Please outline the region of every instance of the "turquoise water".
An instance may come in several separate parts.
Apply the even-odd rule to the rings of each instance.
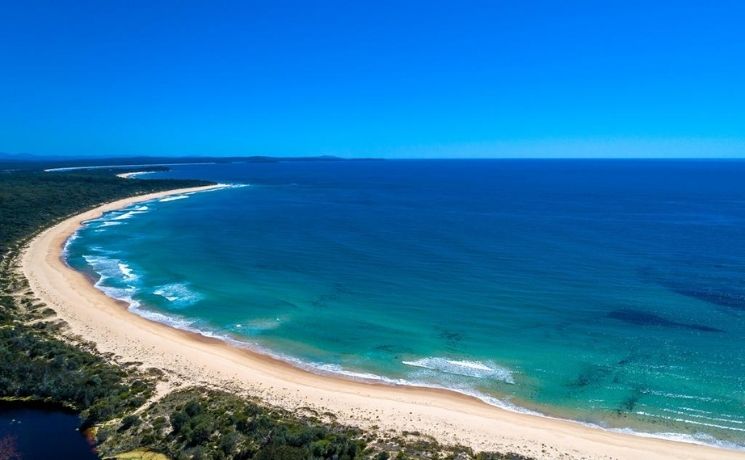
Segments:
[[[235,185],[218,191],[178,196],[133,206],[88,223],[67,246],[69,264],[98,278],[98,286],[110,295],[130,302],[132,310],[150,318],[246,344],[313,370],[398,383],[444,387],[479,396],[492,404],[583,421],[607,427],[720,444],[745,445],[745,162],[661,161],[461,161],[417,161],[294,162],[185,166],[147,177],[204,178]]]

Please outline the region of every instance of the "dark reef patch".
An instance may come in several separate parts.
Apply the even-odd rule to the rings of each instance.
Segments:
[[[612,372],[610,367],[598,365],[590,364],[585,367],[582,370],[578,375],[576,379],[568,383],[567,386],[575,390],[597,384],[598,382],[606,380]]]
[[[616,411],[619,415],[620,414],[631,412],[634,410],[638,402],[642,396],[642,392],[639,388],[635,388],[630,394],[629,396],[622,401]]]
[[[742,269],[733,268],[733,264],[709,262],[704,263],[680,262],[679,265],[688,269],[673,273],[661,272],[648,267],[638,270],[639,276],[643,281],[658,284],[675,293],[712,304],[737,310],[745,311],[745,286],[742,281]]]
[[[675,284],[670,283],[665,286],[679,294],[704,301],[713,304],[739,310],[745,311],[745,292],[740,290],[729,288],[723,288],[717,289],[707,286],[703,286]]]
[[[462,341],[464,336],[462,333],[443,329],[441,329],[439,333],[439,337],[444,340],[453,344],[457,343]]]
[[[699,324],[683,323],[670,320],[654,314],[632,309],[621,309],[610,312],[607,317],[638,326],[654,326],[672,328],[688,329],[705,332],[724,332],[723,330]]]

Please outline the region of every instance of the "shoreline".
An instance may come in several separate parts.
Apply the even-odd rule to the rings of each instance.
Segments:
[[[170,378],[165,391],[179,386],[202,385],[221,387],[240,394],[250,394],[268,403],[291,409],[307,407],[336,414],[338,422],[367,429],[377,426],[379,430],[416,431],[432,436],[442,443],[460,443],[478,450],[494,450],[514,452],[546,458],[557,458],[563,455],[597,458],[687,458],[692,459],[745,458],[745,452],[696,444],[606,430],[571,421],[510,411],[490,405],[474,397],[444,389],[397,385],[348,379],[301,369],[281,360],[247,349],[232,346],[222,340],[175,328],[150,320],[131,312],[119,302],[95,288],[84,275],[67,266],[63,257],[64,243],[84,222],[107,212],[141,202],[178,194],[217,189],[220,184],[143,195],[112,202],[69,218],[40,233],[28,245],[23,254],[21,268],[35,294],[52,308],[70,326],[70,332],[96,344],[100,352],[112,352],[122,360],[143,362],[142,366],[163,369]]]

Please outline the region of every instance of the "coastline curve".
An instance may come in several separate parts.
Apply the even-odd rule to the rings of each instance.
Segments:
[[[143,362],[143,366],[162,369],[169,375],[171,384],[216,386],[256,396],[268,403],[291,409],[308,406],[335,413],[339,422],[369,428],[376,424],[382,430],[416,430],[433,436],[443,443],[461,443],[477,449],[519,452],[553,458],[565,454],[598,458],[745,458],[744,452],[596,428],[577,422],[509,411],[488,404],[474,397],[443,389],[393,385],[315,373],[297,367],[276,358],[233,346],[221,340],[174,328],[132,313],[119,302],[96,289],[83,274],[72,269],[64,261],[64,245],[85,221],[97,218],[104,213],[145,201],[220,188],[225,185],[212,185],[143,195],[112,202],[69,218],[42,232],[29,243],[23,255],[21,269],[35,294],[56,311],[59,318],[67,322],[71,332],[95,343],[100,351],[114,353],[126,360]]]

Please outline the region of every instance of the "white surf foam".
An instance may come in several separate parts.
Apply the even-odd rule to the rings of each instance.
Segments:
[[[129,280],[136,279],[137,277],[134,273],[132,269],[127,264],[120,261],[119,263],[118,261],[118,267],[124,278]]]
[[[82,256],[86,262],[100,277],[95,287],[102,286],[103,282],[110,279],[114,279],[124,284],[129,289],[134,289],[135,287],[127,283],[138,279],[138,276],[130,266],[122,260],[104,255],[93,255],[87,254]],[[122,289],[122,287],[116,287],[113,289]]]
[[[687,443],[741,451],[745,451],[745,446],[731,442],[718,439],[710,435],[702,433],[697,433],[693,435],[681,433],[669,432],[656,432],[652,433],[633,430],[629,428],[609,429],[590,424],[586,425],[612,432],[623,433],[641,437],[668,440]]]
[[[132,217],[137,213],[131,211],[130,212],[126,212],[118,215],[112,218],[114,220],[124,220],[128,219]]]
[[[118,261],[104,256],[90,255],[86,254],[82,256],[86,262],[100,277],[99,284],[101,280],[108,279],[115,277],[120,273],[119,269],[117,265]]]
[[[132,178],[139,177],[144,175],[153,174],[157,172],[158,171],[138,171],[140,172],[125,173],[123,173],[127,175],[126,177],[131,179]]]
[[[409,366],[423,368],[444,373],[477,378],[487,378],[501,381],[505,383],[514,384],[513,371],[490,362],[485,363],[480,361],[460,360],[456,360],[439,357],[428,357],[412,361],[402,361],[402,363]]]
[[[731,423],[739,425],[745,425],[745,420],[740,419],[736,419],[726,415],[721,417],[714,417],[697,412],[692,413],[688,411],[684,410],[678,410],[667,408],[662,408],[662,411],[679,415],[685,417],[692,417],[698,419],[706,420],[714,422],[720,422]]]
[[[212,335],[203,330],[201,330],[196,327],[197,321],[171,314],[165,314],[141,307],[141,303],[135,300],[129,300],[129,310],[134,313],[144,318],[178,329],[196,333],[208,337],[212,337]]]
[[[232,326],[232,329],[244,334],[253,334],[275,329],[281,325],[282,321],[280,318],[260,318],[248,320],[242,323],[237,323]]]
[[[364,381],[385,383],[391,385],[408,386],[451,391],[457,393],[476,398],[490,405],[514,412],[543,416],[543,414],[514,404],[507,400],[497,398],[466,387],[459,387],[442,385],[414,379],[392,378],[375,374],[348,370],[337,364],[319,363],[310,363],[294,358],[279,355],[279,359],[290,362],[298,367],[317,373],[339,375],[355,380]]]
[[[733,431],[745,432],[745,428],[728,426],[717,423],[713,423],[704,421],[696,420],[692,420],[688,418],[676,416],[669,416],[654,414],[648,412],[642,411],[636,411],[635,414],[649,417],[658,418],[683,423],[714,428]]]
[[[250,184],[234,183],[217,183],[213,188],[206,190],[201,190],[183,193],[181,194],[167,196],[158,200],[158,202],[168,202],[186,199],[190,196],[196,194],[212,192],[228,189],[242,188],[251,186]]]
[[[187,283],[170,283],[156,287],[153,293],[168,300],[173,306],[184,307],[192,305],[202,299],[203,295],[190,288]]]
[[[167,202],[185,199],[189,198],[188,197],[188,195],[181,194],[183,195],[175,195],[166,197],[159,200],[159,202]]]
[[[111,212],[106,214],[100,218],[85,223],[87,224],[94,222],[98,220],[105,222],[108,222],[126,220],[138,215],[143,214],[149,211],[151,209],[147,205],[148,202],[145,203],[124,208],[124,209]]]
[[[183,193],[186,195],[191,195],[201,193],[206,193],[218,191],[228,189],[233,189],[249,187],[252,185],[245,183],[217,183],[212,188],[205,190],[201,190],[190,192]]]
[[[69,253],[69,247],[79,236],[79,229],[72,234],[68,237],[63,246],[62,253],[63,259],[65,263]]]
[[[116,220],[116,221],[129,219],[137,215],[142,213],[143,212],[133,211],[128,211],[111,218],[113,219],[111,220]]]

